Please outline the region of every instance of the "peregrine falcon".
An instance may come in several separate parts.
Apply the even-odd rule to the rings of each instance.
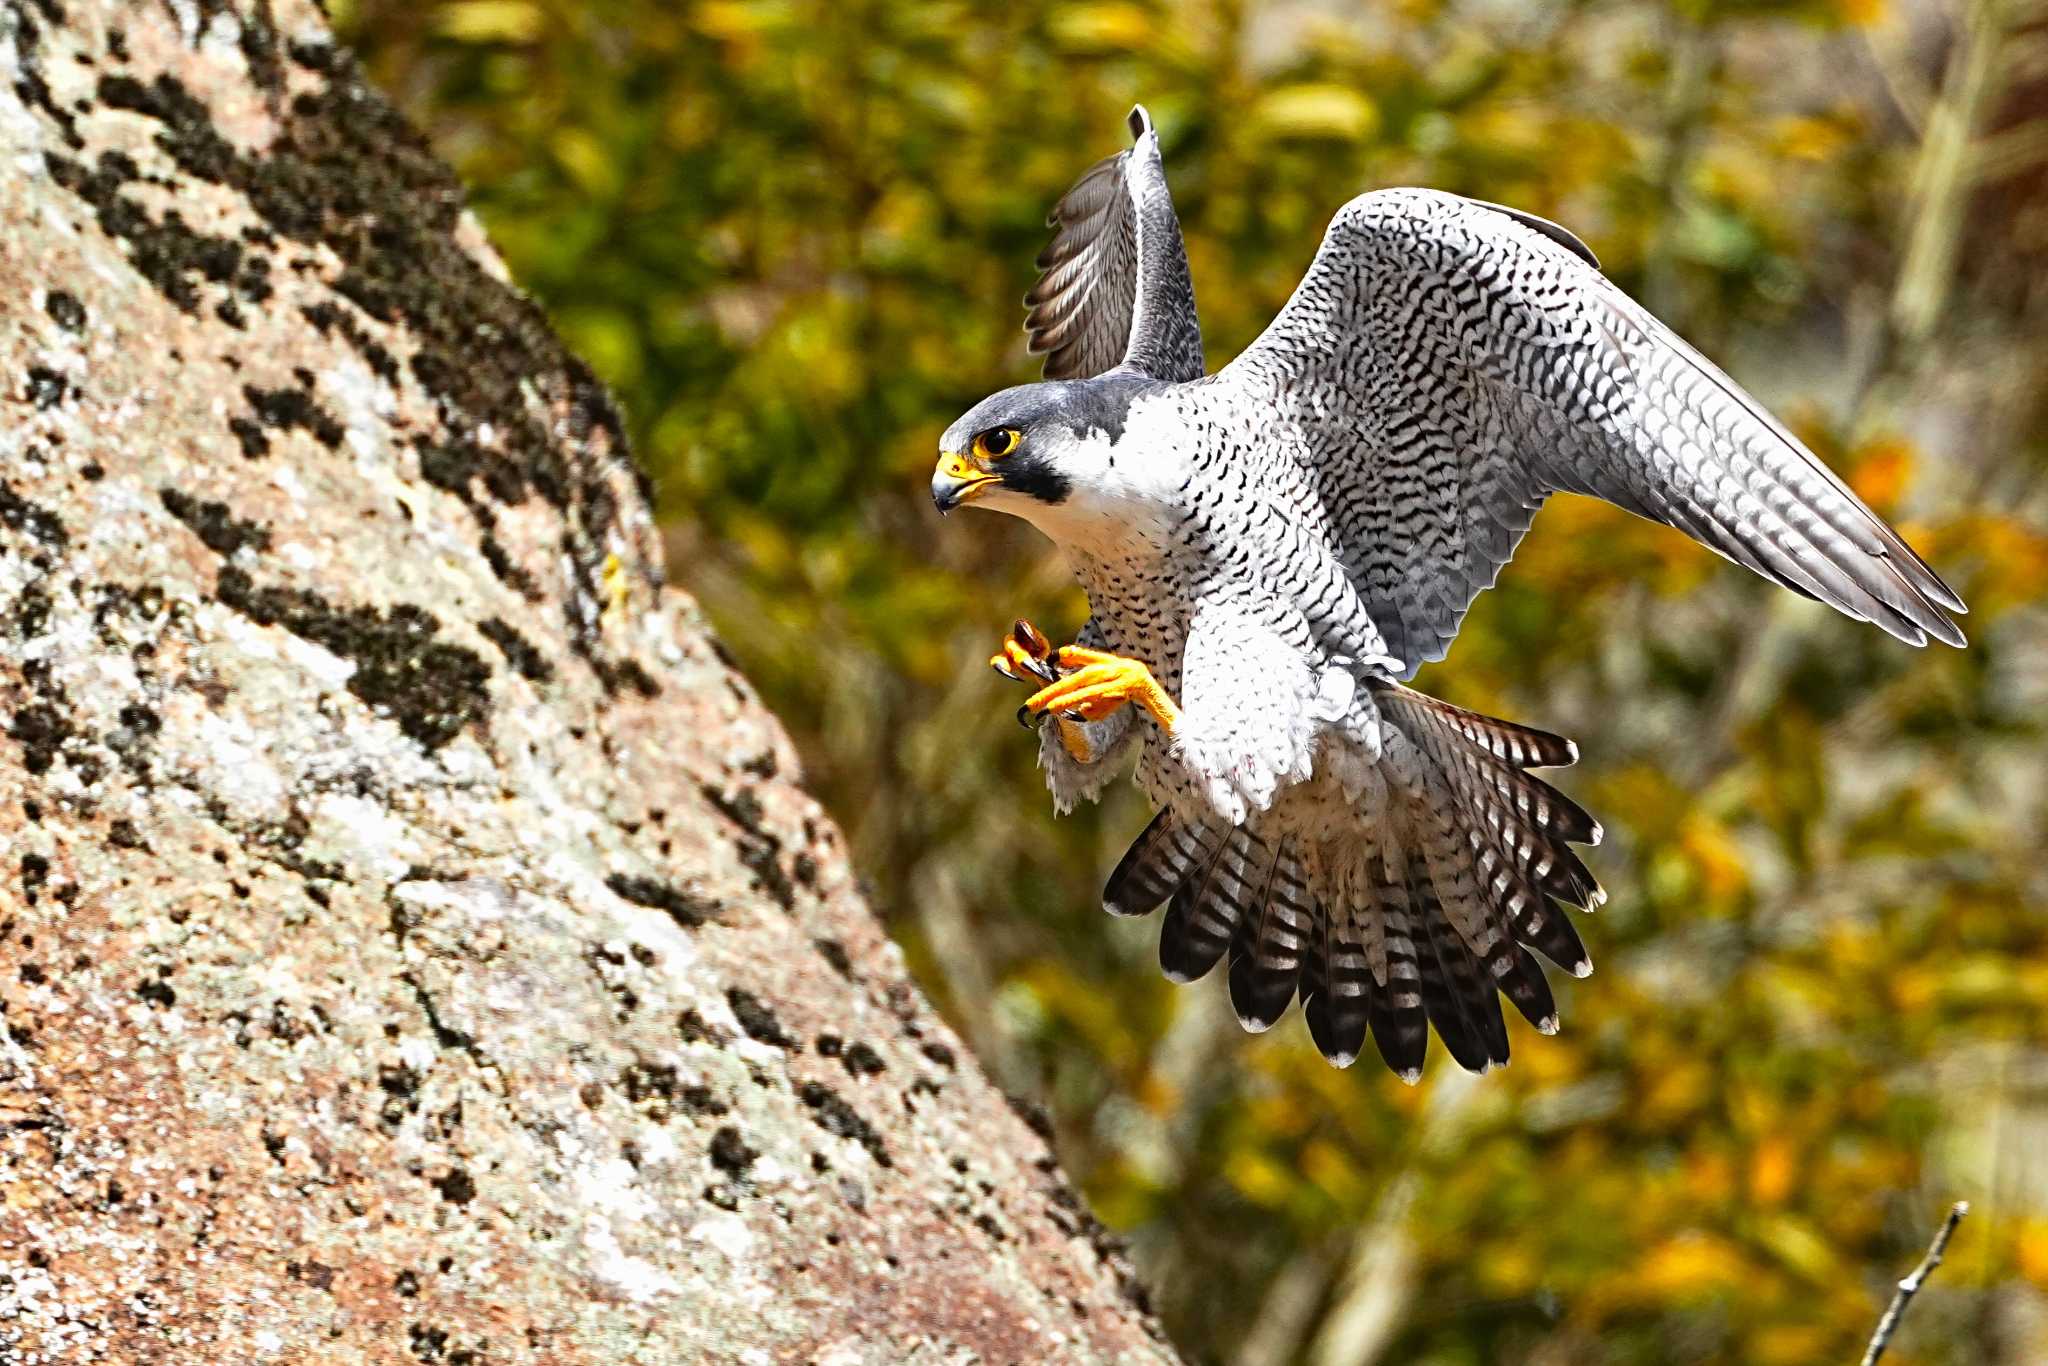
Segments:
[[[1568,230],[1524,212],[1443,192],[1399,187],[1362,194],[1339,209],[1300,285],[1264,334],[1222,370],[1206,374],[1191,280],[1155,131],[1141,106],[1128,118],[1134,146],[1093,166],[1056,206],[1025,325],[1045,381],[999,391],[946,430],[931,493],[941,513],[970,503],[1027,519],[1061,548],[1087,594],[1092,616],[1065,648],[1020,621],[991,664],[1038,685],[1019,716],[1040,731],[1040,760],[1058,808],[1095,796],[1128,759],[1158,812],[1107,881],[1104,906],[1120,916],[1166,908],[1159,959],[1173,980],[1198,979],[1227,957],[1231,1004],[1247,1030],[1269,1029],[1299,995],[1315,1045],[1339,1067],[1357,1058],[1369,1031],[1387,1065],[1409,1082],[1420,1077],[1431,1026],[1459,1065],[1480,1072],[1509,1059],[1500,995],[1545,1034],[1558,1026],[1551,990],[1531,950],[1580,977],[1591,965],[1563,906],[1592,909],[1604,895],[1572,845],[1598,843],[1599,823],[1530,770],[1573,763],[1577,748],[1556,735],[1464,710],[1402,685],[1423,663],[1443,657],[1475,595],[1492,584],[1550,493],[1589,494],[1684,532],[1740,565],[1910,642],[1961,644],[1961,601],[1895,531],[1733,381],[1604,277],[1592,253]]]

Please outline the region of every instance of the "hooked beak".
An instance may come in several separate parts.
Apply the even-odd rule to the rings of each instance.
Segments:
[[[978,498],[984,490],[1000,485],[1000,476],[989,472],[959,453],[945,452],[941,457],[932,479],[931,488],[934,505],[942,515],[954,508]]]

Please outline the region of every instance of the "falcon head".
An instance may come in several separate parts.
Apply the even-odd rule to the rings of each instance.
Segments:
[[[942,514],[970,502],[1032,520],[1047,509],[1094,501],[1094,497],[1113,493],[1118,483],[1117,460],[1133,395],[1150,382],[1134,376],[1036,383],[1004,390],[982,401],[949,427],[941,439],[941,454],[931,485],[934,504]]]

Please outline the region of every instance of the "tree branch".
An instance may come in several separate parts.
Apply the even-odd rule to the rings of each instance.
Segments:
[[[1923,1259],[1911,1274],[1899,1282],[1894,1297],[1879,1323],[1862,1360],[1862,1366],[1874,1366],[1886,1350],[1909,1304],[1936,1268],[1941,1265],[1948,1242],[1969,1207],[1967,1201],[1958,1201],[1951,1208],[1945,1220],[1936,1233]]]

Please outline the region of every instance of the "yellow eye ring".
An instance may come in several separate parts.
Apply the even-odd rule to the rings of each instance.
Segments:
[[[985,431],[976,435],[973,442],[973,455],[984,460],[998,460],[1014,452],[1021,442],[1021,434],[1017,429],[1004,427]]]

